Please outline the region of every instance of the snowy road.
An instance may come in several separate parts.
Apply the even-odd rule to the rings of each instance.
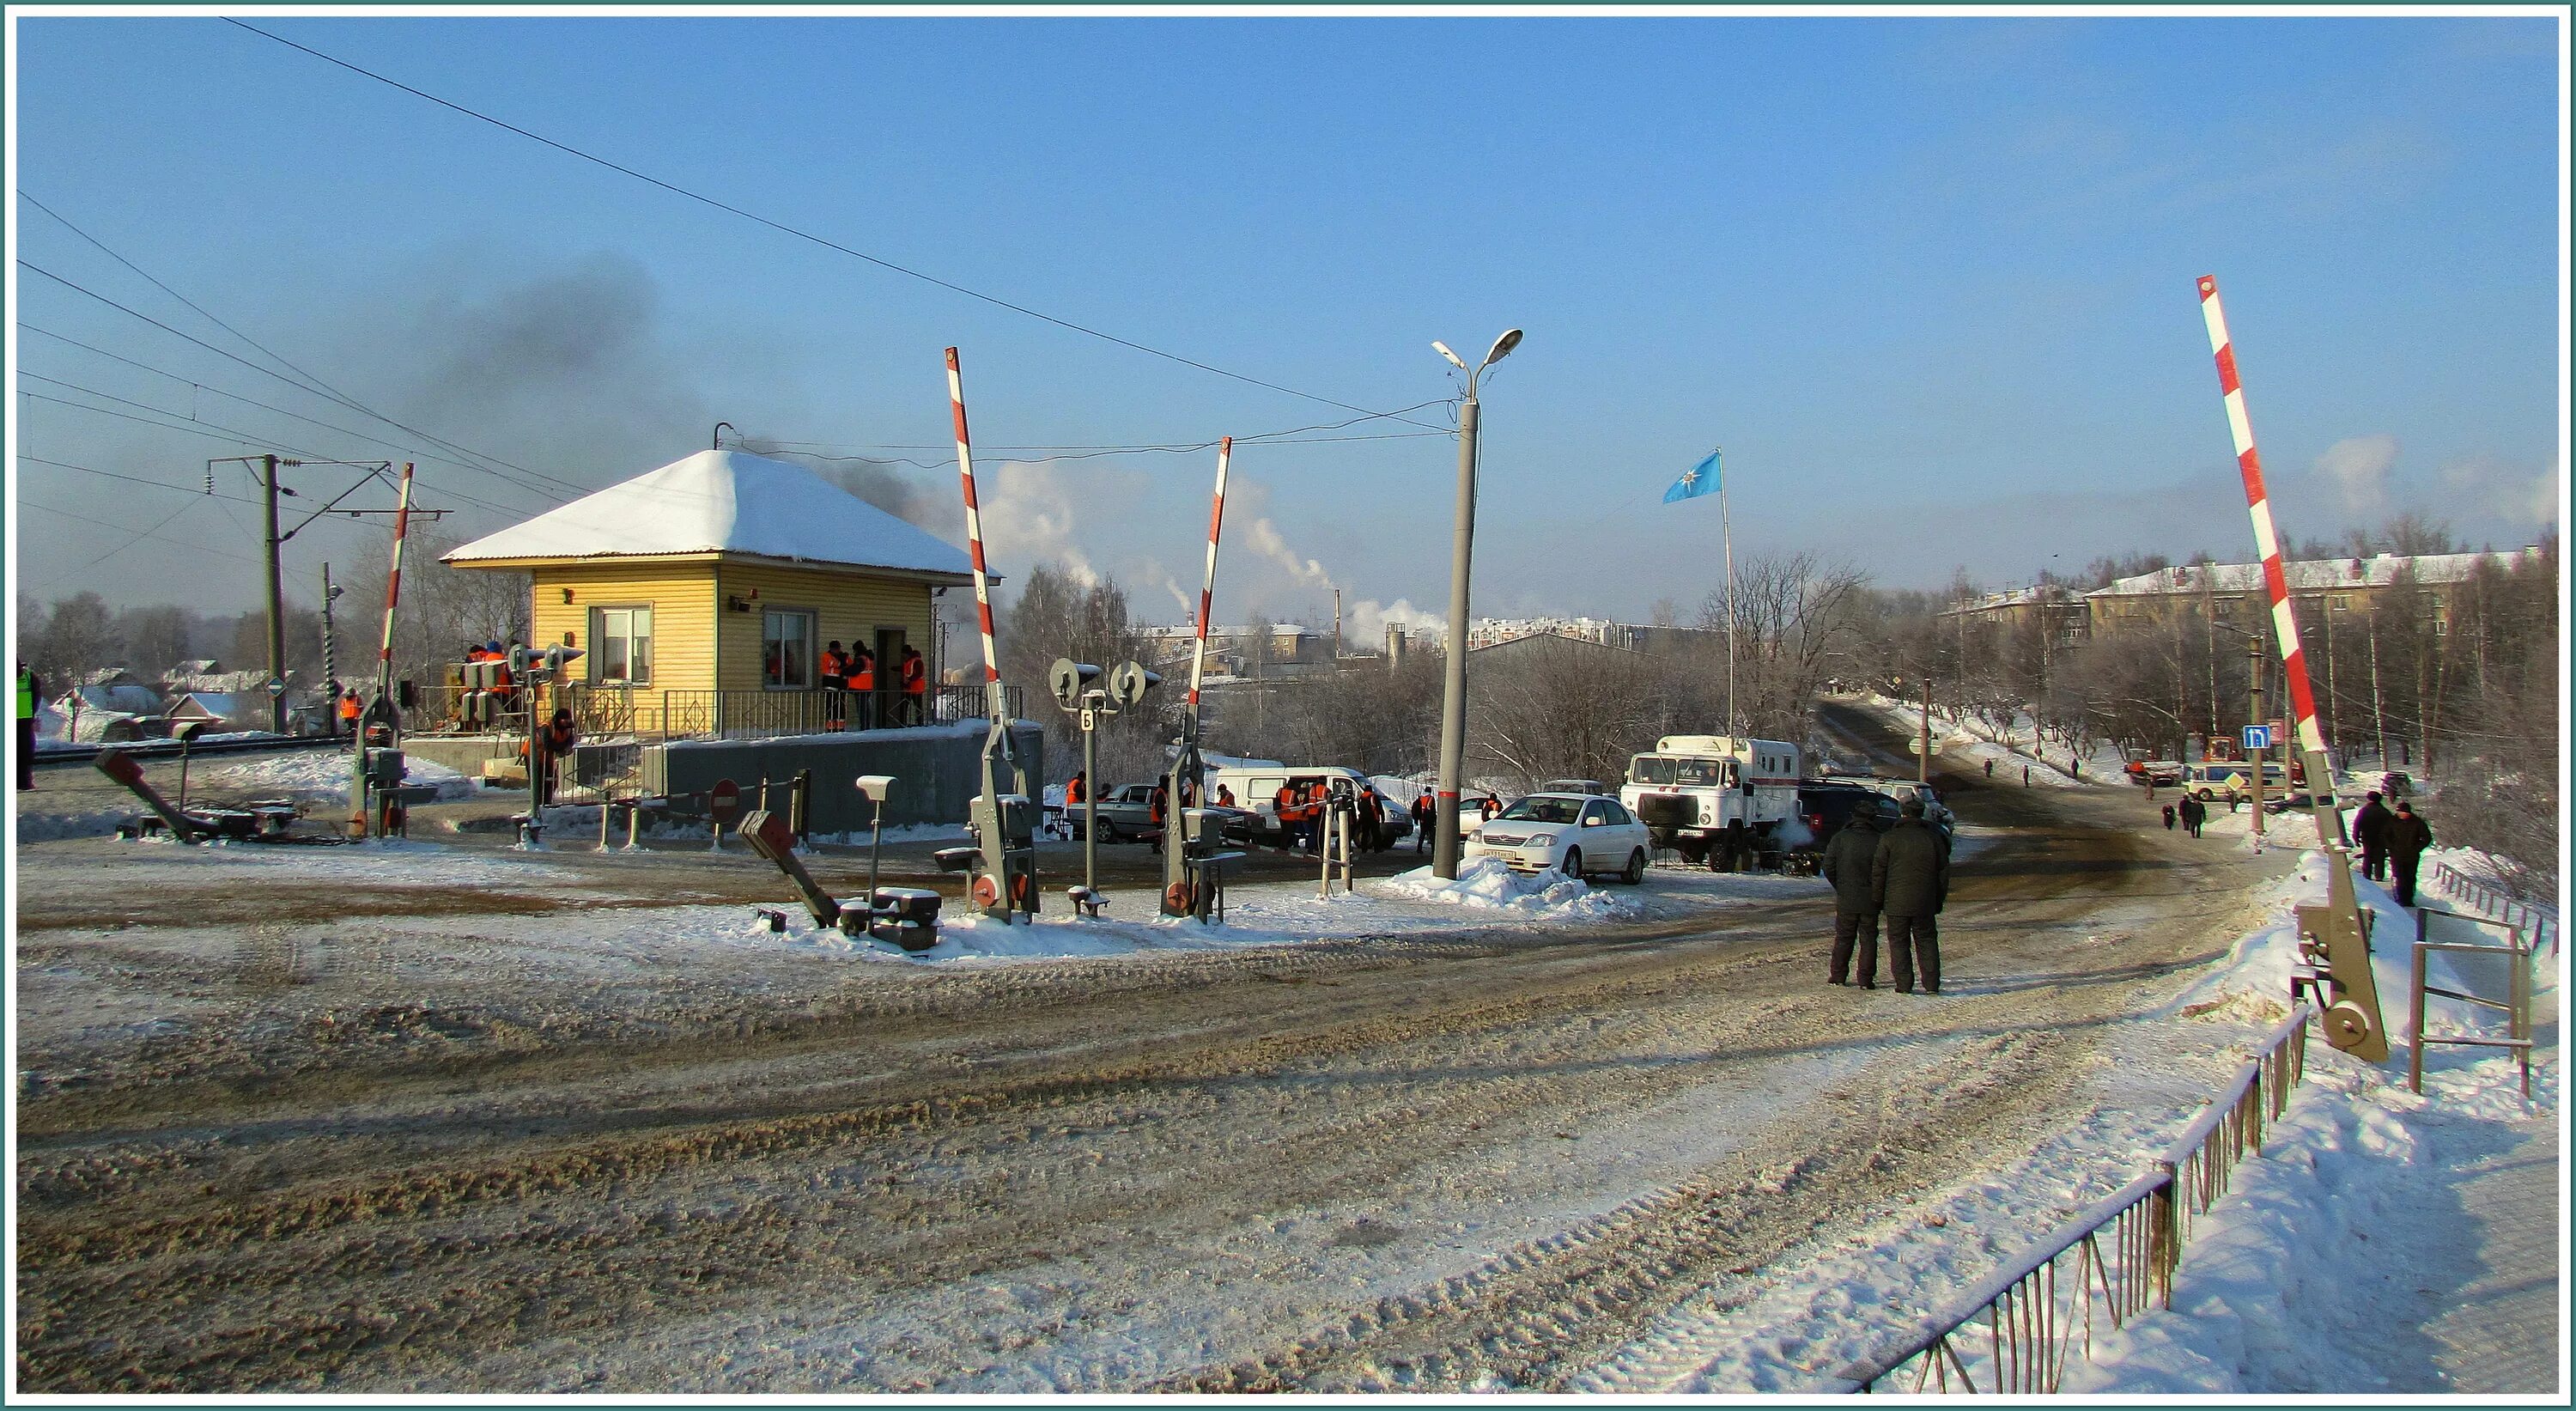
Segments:
[[[424,923],[316,914],[308,881],[274,925],[146,913],[108,931],[53,922],[20,938],[20,1377],[26,1390],[656,1391],[1517,1388],[1671,1384],[1674,1309],[1795,1284],[1839,1235],[1913,1197],[1970,1183],[2099,1112],[2103,1074],[2132,1061],[2140,1022],[2251,922],[2250,887],[2288,862],[2152,831],[2129,791],[1977,789],[1960,780],[1958,809],[1990,839],[1964,864],[1945,924],[1945,997],[1827,988],[1820,899],[1576,930],[1505,928],[972,969],[855,963],[770,945],[681,953],[553,940],[523,878]],[[2204,1024],[2153,1074],[2154,1101],[2187,1112],[2239,1029]],[[115,844],[60,843],[22,853],[24,886],[61,890]],[[672,902],[584,871],[557,884],[637,911]]]

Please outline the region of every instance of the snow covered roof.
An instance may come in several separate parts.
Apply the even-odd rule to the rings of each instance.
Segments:
[[[2506,568],[2535,549],[2517,551],[2408,556],[2381,554],[2366,559],[2350,557],[2285,563],[2283,571],[2293,591],[2320,591],[2333,588],[2375,588],[2387,586],[2410,566],[2418,583],[2446,583],[2467,580],[2483,560]],[[2209,590],[2224,593],[2262,592],[2264,585],[2261,564],[2177,565],[2117,581],[2090,593],[2086,597],[2150,595]]]
[[[265,707],[264,697],[255,704],[249,694],[205,691],[185,693],[171,705],[168,713],[174,717],[228,720],[247,718],[252,710]]]
[[[590,495],[445,554],[448,563],[732,553],[811,563],[889,569],[967,582],[972,568],[965,552],[829,483],[802,466],[733,450],[707,450]]]

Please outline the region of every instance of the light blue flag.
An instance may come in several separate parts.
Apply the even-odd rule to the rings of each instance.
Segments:
[[[1721,451],[1712,451],[1708,456],[1681,475],[1662,497],[1663,502],[1668,504],[1716,491],[1720,488],[1721,474]]]

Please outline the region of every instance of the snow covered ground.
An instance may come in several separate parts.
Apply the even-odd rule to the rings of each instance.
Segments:
[[[2079,780],[2065,772],[2077,757],[2066,747],[2039,743],[2035,721],[2026,714],[2016,715],[2010,727],[1997,735],[1978,723],[1934,709],[1932,731],[1937,757],[1954,767],[1981,767],[1991,761],[1997,781],[2017,781],[2024,766],[2030,766],[2029,783],[2034,787],[2066,788],[2120,783],[2121,758],[2107,743],[2097,742],[2091,756],[2082,759],[2083,777]],[[1864,706],[1910,734],[1921,729],[1921,705],[1873,693],[1862,699]]]
[[[350,787],[351,755],[340,750],[317,750],[267,755],[249,761],[200,765],[193,773],[196,788],[239,796],[264,795],[347,798]],[[438,801],[462,800],[476,792],[477,782],[460,772],[423,758],[411,757],[405,760],[405,783],[436,787]]]
[[[2489,1327],[2516,1298],[2523,1317],[2555,1318],[2559,962],[2536,976],[2542,1041],[2526,1103],[2514,1061],[2491,1050],[2439,1047],[2428,1060],[2424,1097],[2405,1091],[2406,1002],[2413,918],[2366,881],[2361,893],[2380,919],[2375,967],[2396,1056],[2376,1067],[2342,1056],[2311,1034],[2306,1082],[2261,1158],[2250,1160],[2186,1249],[2173,1307],[2106,1341],[2066,1390],[2101,1394],[2437,1391],[2453,1389],[2457,1344],[2485,1329],[2496,1356],[2523,1368],[2555,1364],[2526,1334],[2498,1342]],[[2230,1065],[2211,1063],[2285,1016],[2293,905],[2324,899],[2326,856],[2312,850],[2262,898],[2270,917],[2179,996],[2123,1025],[2114,1061],[2084,1076],[2093,1109],[2084,1119],[1948,1189],[1902,1194],[1819,1238],[1791,1278],[1752,1278],[1707,1288],[1576,1382],[1580,1390],[1675,1393],[1811,1391],[2010,1258],[2035,1235],[2139,1175],[2209,1098]],[[2501,994],[2500,971],[2472,957],[2465,967],[2434,964],[2433,984]],[[2525,1215],[2500,1226],[2468,1192],[2504,1181]],[[2501,1019],[2436,1001],[2444,1031],[2501,1032]],[[1972,1376],[1987,1378],[1973,1339],[1963,1346]]]

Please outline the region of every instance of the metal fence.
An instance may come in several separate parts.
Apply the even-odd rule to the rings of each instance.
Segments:
[[[2089,1357],[2097,1316],[2114,1329],[2153,1306],[2170,1307],[2174,1273],[2197,1220],[2228,1190],[2235,1168],[2249,1152],[2259,1153],[2267,1125],[2279,1117],[2304,1071],[2305,1037],[2314,1007],[2303,1003],[2270,1034],[2225,1090],[2145,1174],[2081,1212],[1882,1350],[1848,1368],[1825,1389],[1863,1393],[1910,1373],[1911,1390],[2021,1394],[2054,1393],[2078,1347]]]
[[[869,693],[747,690],[638,690],[574,683],[552,693],[551,704],[571,710],[576,729],[587,739],[627,737],[642,741],[700,738],[747,739],[928,724],[939,725],[985,717],[987,696],[983,685],[940,685],[913,697],[895,690]],[[421,692],[409,719],[415,733],[492,733],[523,736],[529,727],[524,694],[475,691],[439,685]],[[1017,719],[1021,708],[1020,688],[1005,686],[1007,709]]]
[[[2435,886],[2449,896],[2506,925],[2520,929],[2533,950],[2556,949],[2561,929],[2557,909],[2516,897],[2492,879],[2471,876],[2446,863],[2436,862],[2433,869]]]

